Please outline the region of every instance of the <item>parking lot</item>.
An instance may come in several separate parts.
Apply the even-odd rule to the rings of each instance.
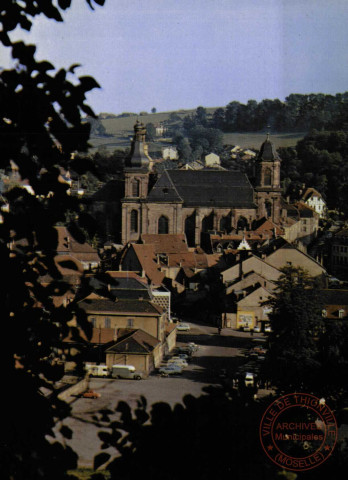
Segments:
[[[184,345],[190,342],[195,342],[200,348],[193,356],[191,361],[181,375],[162,377],[155,373],[142,380],[127,380],[104,378],[93,378],[90,382],[90,388],[101,394],[100,398],[95,399],[75,398],[71,404],[73,417],[64,423],[74,431],[73,439],[68,442],[79,455],[79,461],[82,466],[90,466],[100,444],[97,436],[98,428],[93,425],[92,417],[101,409],[115,410],[118,402],[125,401],[133,408],[137,406],[137,402],[141,396],[145,397],[149,407],[154,403],[162,401],[172,406],[182,402],[183,397],[188,393],[197,397],[204,394],[203,388],[212,385],[221,385],[219,374],[222,368],[226,370],[228,376],[233,376],[239,365],[246,362],[245,353],[251,345],[252,340],[249,334],[242,332],[235,332],[225,329],[220,336],[214,327],[191,324],[191,331],[178,333],[177,345]]]

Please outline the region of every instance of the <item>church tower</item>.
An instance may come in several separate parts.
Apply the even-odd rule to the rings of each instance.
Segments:
[[[256,189],[255,187],[256,203],[258,206],[258,218],[267,217],[275,223],[278,223],[281,215],[281,195],[282,189],[280,183],[280,168],[281,160],[272,142],[270,140],[268,133],[265,141],[262,145],[256,162]]]
[[[145,141],[146,129],[143,123],[137,121],[134,127],[134,135],[129,156],[125,159],[125,195],[122,201],[122,244],[132,241],[136,241],[140,238],[141,234],[146,232],[146,222],[147,222],[143,200],[147,198],[149,185],[149,177],[152,166],[152,160],[148,154],[148,148]]]

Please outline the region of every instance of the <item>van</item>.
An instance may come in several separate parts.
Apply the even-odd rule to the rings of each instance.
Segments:
[[[110,374],[109,368],[105,365],[97,365],[91,364],[87,364],[86,363],[85,368],[87,372],[90,376],[101,377],[108,377]]]
[[[245,384],[247,387],[251,387],[254,386],[254,377],[253,373],[247,372],[246,371],[245,378]]]
[[[112,372],[111,374],[112,378],[129,379],[134,379],[139,380],[143,378],[142,373],[136,371],[134,366],[130,365],[113,365],[112,368]]]

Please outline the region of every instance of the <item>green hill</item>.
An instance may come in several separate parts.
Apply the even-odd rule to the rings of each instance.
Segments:
[[[195,112],[195,108],[191,110],[182,110],[171,112],[161,112],[152,114],[136,115],[126,116],[122,117],[111,114],[109,118],[102,118],[109,114],[102,114],[100,120],[106,130],[108,136],[104,137],[100,136],[91,137],[90,142],[92,147],[90,151],[95,151],[99,148],[103,148],[111,152],[119,148],[124,149],[130,146],[133,134],[133,128],[137,118],[144,124],[150,123],[157,124],[168,120],[171,114],[174,113],[182,118]],[[244,148],[253,148],[258,149],[264,140],[266,134],[262,133],[224,133],[224,144],[238,145]],[[271,135],[276,148],[282,147],[295,146],[298,141],[306,134],[304,133],[282,133]],[[149,145],[150,151],[159,150],[170,142],[170,138],[159,138]],[[218,107],[206,109],[208,114],[212,114]]]

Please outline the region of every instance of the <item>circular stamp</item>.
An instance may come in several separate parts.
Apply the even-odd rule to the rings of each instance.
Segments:
[[[259,433],[262,447],[269,459],[282,468],[294,471],[303,471],[312,469],[323,463],[333,452],[337,439],[337,424],[333,412],[326,404],[324,399],[320,399],[310,394],[302,393],[292,393],[281,397],[274,401],[266,410],[261,420]]]

